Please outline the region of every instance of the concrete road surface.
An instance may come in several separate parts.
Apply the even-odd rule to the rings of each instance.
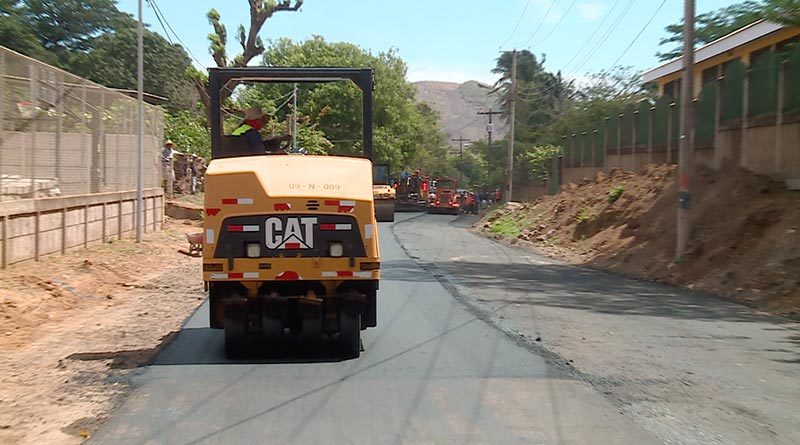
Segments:
[[[224,358],[222,332],[209,330],[205,305],[191,318],[182,331],[135,383],[136,389],[112,419],[89,442],[96,444],[287,444],[376,444],[380,443],[439,444],[491,443],[506,444],[645,444],[661,442],[621,413],[618,408],[583,380],[550,364],[546,359],[519,345],[503,332],[484,322],[448,292],[430,270],[425,270],[405,254],[386,225],[379,227],[384,270],[379,297],[379,327],[365,332],[362,358],[343,362],[313,351],[298,358],[288,357],[250,362],[231,362]],[[400,214],[399,219],[414,217]]]

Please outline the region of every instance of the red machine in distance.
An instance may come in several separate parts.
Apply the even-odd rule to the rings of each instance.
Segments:
[[[457,189],[458,181],[453,178],[441,178],[436,181],[436,186],[435,197],[428,207],[428,213],[441,213],[457,215],[460,213],[460,204],[457,197]]]

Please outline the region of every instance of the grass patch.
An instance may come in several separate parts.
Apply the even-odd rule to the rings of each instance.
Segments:
[[[623,194],[625,190],[623,186],[616,186],[609,192],[608,197],[608,203],[611,204],[615,203],[622,195]]]
[[[588,208],[582,208],[575,216],[576,221],[580,223],[585,222],[591,221],[594,217],[591,212]]]
[[[491,224],[489,231],[493,234],[499,235],[506,238],[517,238],[522,233],[518,225],[517,221],[507,216],[505,216],[500,218]]]

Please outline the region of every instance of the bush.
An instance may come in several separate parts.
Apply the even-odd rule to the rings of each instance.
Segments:
[[[616,202],[621,196],[623,194],[625,190],[623,186],[616,186],[609,192],[608,199],[609,204],[612,204]]]

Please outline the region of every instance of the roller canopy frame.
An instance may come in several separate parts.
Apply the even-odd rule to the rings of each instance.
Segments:
[[[209,85],[211,130],[212,158],[223,157],[222,148],[222,131],[220,94],[221,90],[233,82],[274,83],[319,83],[349,80],[356,84],[362,91],[362,119],[363,157],[372,159],[373,137],[372,106],[373,99],[374,77],[373,70],[366,68],[325,68],[321,67],[309,68],[246,67],[229,67],[227,68],[209,68]]]

